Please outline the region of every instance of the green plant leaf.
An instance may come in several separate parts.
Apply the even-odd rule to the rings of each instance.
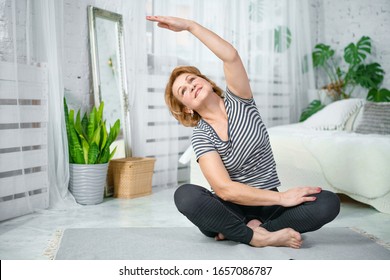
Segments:
[[[120,127],[120,123],[119,119],[115,122],[114,126],[110,127],[109,135],[108,136],[106,146],[108,145],[109,146],[114,142],[117,137],[119,133]]]
[[[103,115],[104,103],[105,102],[101,101],[99,107],[99,108],[96,115],[96,124],[99,125],[102,123],[103,123]]]
[[[338,67],[337,66],[336,73],[339,80],[344,76],[345,72],[340,69],[342,68]]]
[[[69,159],[70,163],[74,163],[73,162],[70,146],[70,136],[69,119],[69,115],[68,108],[65,96],[63,100],[64,106],[64,116],[66,129],[67,135],[68,145],[68,149]]]
[[[117,148],[117,145],[110,154],[108,161],[112,159],[116,152]]]
[[[69,154],[70,158],[69,157],[70,163],[74,163],[75,161],[75,157],[74,146],[72,138],[73,123],[73,119],[74,111],[72,110],[71,109],[67,115],[68,117],[67,119],[68,127],[67,131],[68,141]]]
[[[81,121],[82,127],[84,138],[88,141],[89,141],[88,136],[88,118],[87,113],[84,113],[83,117]]]
[[[312,54],[313,66],[316,67],[324,66],[327,61],[332,57],[334,56],[335,52],[329,45],[321,44],[317,44],[314,49],[313,53]]]
[[[371,38],[367,36],[362,36],[357,43],[357,48],[362,51],[364,51],[368,54],[371,54]]]
[[[370,63],[372,64],[364,65],[359,65],[359,66],[356,71],[355,76],[353,77],[355,81],[363,87],[366,88],[378,88],[381,83],[382,83],[384,76],[384,71],[378,63]]]
[[[352,43],[349,44],[344,50],[344,58],[347,63],[352,65],[356,65],[360,63],[366,59],[367,55],[371,53],[371,40],[368,36],[363,36],[357,43],[356,45]]]
[[[69,115],[69,129],[68,142],[70,154],[72,159],[71,163],[75,163],[80,164],[85,163],[83,152],[80,141],[80,139],[78,136],[74,126],[74,110],[70,110]]]
[[[284,26],[279,26],[274,29],[274,50],[279,53],[281,53],[288,49],[290,47],[292,39],[292,35],[290,30],[288,27]]]
[[[104,122],[101,130],[101,139],[99,147],[100,149],[104,148],[104,147],[106,144],[108,136],[106,125],[106,122]]]
[[[80,117],[80,111],[79,109],[76,117],[75,128],[78,134],[78,135],[83,136],[83,130]]]
[[[98,163],[107,163],[109,161],[110,155],[110,145],[106,144],[106,145],[101,152],[100,157],[98,159]]]
[[[69,135],[69,115],[68,108],[65,96],[63,100],[64,104],[64,112],[65,120],[67,135]]]
[[[88,141],[90,142],[93,140],[91,140],[94,134],[96,127],[96,118],[95,116],[97,112],[96,108],[94,107],[91,112],[88,119],[87,133],[88,137]]]
[[[103,125],[98,126],[96,130],[95,129],[94,134],[91,140],[91,144],[94,143],[96,143],[99,147],[100,141],[100,135],[101,127]]]
[[[99,154],[99,149],[98,145],[94,142],[93,142],[90,147],[89,149],[88,158],[88,164],[95,164],[98,158]]]
[[[322,104],[320,100],[313,100],[309,105],[308,107],[304,109],[300,117],[299,122],[302,122],[309,118],[311,116],[325,107],[326,106]]]
[[[112,141],[111,143],[116,140],[117,137],[120,131],[120,120],[118,119],[114,124],[114,125],[111,129],[113,133],[112,137]]]
[[[368,101],[377,102],[390,102],[390,92],[388,89],[384,88],[379,89],[379,90],[376,88],[372,88],[368,93],[366,98]]]
[[[81,138],[82,147],[83,151],[84,161],[85,163],[89,163],[88,157],[90,146],[87,141],[83,138]]]
[[[106,143],[101,152],[100,156],[98,160],[99,163],[105,163],[109,161],[110,157],[110,148],[111,144],[115,141],[119,133],[120,129],[120,121],[119,119],[115,122],[114,126],[110,127],[110,130],[107,139]]]

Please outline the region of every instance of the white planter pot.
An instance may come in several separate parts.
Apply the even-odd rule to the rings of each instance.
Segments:
[[[107,171],[108,167],[108,163],[103,164],[69,164],[70,177],[69,186],[70,191],[76,199],[77,203],[85,205],[91,205],[101,203],[103,200],[104,194],[104,190],[106,183]]]

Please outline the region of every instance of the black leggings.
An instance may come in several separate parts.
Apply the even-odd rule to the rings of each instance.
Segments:
[[[222,233],[227,239],[247,244],[250,242],[253,236],[253,230],[246,225],[251,219],[257,219],[262,222],[261,226],[269,231],[276,231],[285,228],[291,228],[298,232],[302,233],[317,230],[334,219],[338,215],[340,208],[340,201],[337,195],[331,192],[323,190],[321,193],[314,195],[318,198],[312,202],[306,202],[297,206],[292,207],[272,206],[245,206],[227,202],[223,200],[203,187],[191,184],[187,184],[179,187],[176,191],[174,197],[175,203],[178,210],[190,220],[195,225],[199,228],[202,233],[209,237],[215,237],[218,233]],[[275,187],[274,191],[278,191]]]

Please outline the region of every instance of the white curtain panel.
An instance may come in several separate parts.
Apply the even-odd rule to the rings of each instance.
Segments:
[[[1,36],[2,52],[0,62],[0,202],[0,221],[32,212],[36,208],[46,208],[48,204],[47,147],[47,69],[45,64],[35,63],[34,58],[34,47],[31,38],[35,29],[31,15],[32,8],[30,1],[6,1],[2,3],[2,24]]]
[[[2,17],[0,71],[0,204],[0,220],[4,220],[49,207],[55,208],[76,205],[73,198],[68,191],[68,166],[66,136],[63,119],[63,109],[62,104],[63,92],[59,38],[63,35],[60,32],[62,1],[36,0],[7,0],[1,2]]]
[[[63,73],[63,17],[63,0],[54,1],[48,0],[34,0],[36,20],[39,25],[39,29],[34,37],[40,41],[41,46],[37,51],[37,60],[46,62],[48,73],[48,111],[49,117],[47,133],[48,141],[48,170],[50,190],[50,208],[55,209],[60,209],[78,205],[68,189],[69,175],[69,168],[68,147],[66,129],[64,117],[64,104],[63,100],[64,96]]]
[[[30,40],[33,27],[31,23],[30,3],[26,1],[6,1],[1,3],[2,19],[1,45],[2,51],[0,61],[0,221],[32,212],[36,208],[46,208],[48,204],[47,159],[47,140],[45,136],[47,132],[47,112],[45,104],[47,97],[47,70],[45,65],[38,65],[33,62]]]

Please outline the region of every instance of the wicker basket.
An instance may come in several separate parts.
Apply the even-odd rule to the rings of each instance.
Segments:
[[[127,158],[110,160],[108,175],[108,182],[114,185],[114,197],[119,198],[135,198],[151,194],[152,190],[152,181],[155,159],[153,158],[131,157]]]

